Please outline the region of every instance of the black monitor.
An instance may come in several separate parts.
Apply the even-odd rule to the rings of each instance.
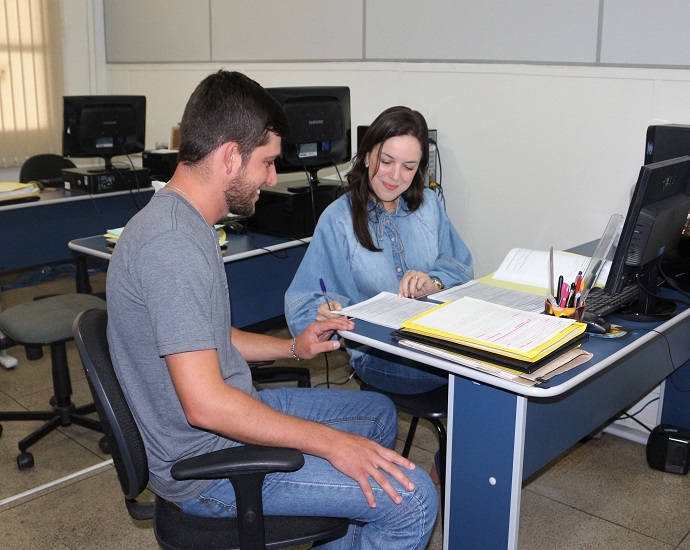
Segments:
[[[125,155],[144,151],[145,136],[146,96],[128,95],[96,95],[94,96],[65,96],[63,102],[63,157],[96,157],[105,159],[105,170],[113,170],[112,156]]]
[[[645,165],[641,168],[615,252],[605,288],[606,292],[612,294],[620,292],[627,284],[636,282],[640,287],[638,303],[623,313],[641,319],[668,317],[674,313],[675,305],[671,302],[658,299],[653,294],[657,294],[657,282],[662,258],[677,249],[690,207],[690,155]]]
[[[267,88],[268,92],[281,104],[287,117],[290,130],[288,135],[282,137],[281,155],[276,161],[276,169],[278,173],[298,172],[302,171],[307,172],[310,186],[319,184],[317,170],[351,160],[351,152],[350,89],[343,86],[319,86],[317,87],[289,87]]]
[[[650,125],[647,129],[645,143],[645,151],[644,164],[649,164],[683,156],[690,155],[690,126],[674,124],[667,125]]]

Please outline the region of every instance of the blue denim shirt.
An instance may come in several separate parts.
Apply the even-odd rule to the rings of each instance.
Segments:
[[[470,252],[449,220],[441,202],[431,190],[425,188],[423,205],[414,212],[409,212],[401,196],[395,212],[391,213],[378,204],[369,214],[369,227],[374,243],[383,252],[372,252],[362,247],[356,238],[353,229],[349,194],[342,196],[328,207],[320,217],[312,240],[297,272],[285,296],[285,315],[292,334],[297,335],[310,323],[315,320],[318,308],[324,301],[319,282],[320,277],[324,280],[330,300],[340,302],[343,307],[366,300],[383,291],[397,293],[399,283],[406,271],[417,270],[439,278],[447,288],[473,279],[472,257]]]

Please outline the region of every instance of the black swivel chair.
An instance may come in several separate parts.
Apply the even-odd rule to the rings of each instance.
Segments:
[[[20,170],[19,179],[20,183],[27,183],[33,181],[43,181],[50,185],[59,185],[62,181],[62,170],[68,168],[75,168],[75,164],[68,159],[56,154],[40,154],[29,157],[23,164]]]
[[[131,516],[136,519],[153,519],[155,537],[164,549],[201,549],[238,548],[245,550],[286,547],[318,541],[334,540],[344,535],[348,527],[348,520],[340,518],[264,516],[262,510],[262,482],[267,473],[281,471],[295,471],[302,467],[304,460],[302,453],[293,449],[247,445],[214,452],[176,462],[171,471],[175,479],[215,479],[227,477],[233,485],[237,496],[238,518],[207,518],[187,515],[158,496],[153,503],[137,502],[138,497],[148,485],[148,467],[143,441],[118,381],[111,361],[106,336],[107,312],[98,310],[81,312],[74,323],[74,337],[105,433],[112,446],[112,456],[125,498],[125,503]]]
[[[441,507],[443,512],[445,497],[446,430],[441,420],[447,418],[448,386],[444,385],[434,390],[428,392],[415,394],[400,394],[383,391],[362,382],[360,388],[361,390],[381,393],[389,397],[395,405],[397,411],[409,414],[412,418],[402,453],[403,457],[408,457],[416,431],[419,419],[423,418],[429,421],[435,428],[439,439],[439,449],[440,467],[438,473],[441,492]]]

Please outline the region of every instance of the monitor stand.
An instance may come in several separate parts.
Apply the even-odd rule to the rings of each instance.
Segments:
[[[644,290],[647,289],[656,294],[656,290],[658,286],[661,258],[659,257],[642,268],[637,274],[637,281],[640,288],[638,300],[636,304],[622,309],[613,315],[624,320],[643,322],[656,322],[670,319],[675,315],[676,309],[676,304],[671,300],[661,298],[653,295]]]

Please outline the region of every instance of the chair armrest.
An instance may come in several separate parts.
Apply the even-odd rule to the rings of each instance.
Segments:
[[[265,548],[264,522],[262,498],[262,486],[266,474],[274,472],[291,472],[300,469],[304,463],[304,456],[299,450],[290,448],[259,446],[255,445],[244,445],[213,452],[179,461],[172,466],[171,474],[174,479],[213,479],[228,478],[235,490],[240,548]]]
[[[172,477],[179,480],[188,479],[216,479],[225,478],[236,475],[257,474],[265,474],[275,472],[292,472],[300,469],[304,463],[304,456],[299,450],[290,448],[260,446],[255,445],[244,445],[216,451],[203,455],[181,460],[174,464],[171,470]]]

